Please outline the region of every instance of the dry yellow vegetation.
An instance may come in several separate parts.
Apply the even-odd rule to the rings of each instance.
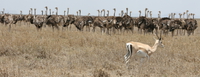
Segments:
[[[165,46],[164,48],[158,47],[157,51],[151,55],[150,60],[145,62],[141,64],[139,60],[132,58],[129,64],[129,69],[126,68],[123,56],[127,53],[125,46],[126,42],[132,41],[136,41],[148,44],[152,46],[154,43],[153,34],[143,35],[137,33],[135,28],[135,34],[130,33],[111,35],[102,34],[99,32],[95,32],[97,33],[82,31],[84,32],[76,31],[74,27],[72,30],[60,31],[62,30],[53,32],[50,27],[46,27],[38,33],[34,25],[26,26],[28,25],[13,25],[11,32],[8,31],[8,26],[3,26],[1,23],[0,28],[0,77],[64,77],[145,77],[199,77],[200,75],[200,40],[200,32],[198,27],[195,31],[195,35],[187,36],[179,36],[171,37],[171,35],[162,37],[164,38],[163,42]],[[200,20],[198,20],[198,24],[200,24]]]

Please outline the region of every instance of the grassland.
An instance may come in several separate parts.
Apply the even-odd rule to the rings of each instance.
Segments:
[[[151,55],[150,60],[141,64],[139,60],[135,59],[131,59],[128,70],[126,67],[124,61],[124,56],[127,52],[125,48],[125,43],[131,41],[136,41],[148,44],[152,46],[154,43],[153,34],[143,35],[139,34],[136,32],[133,34],[129,33],[112,35],[101,34],[100,32],[95,32],[97,33],[82,31],[84,32],[76,31],[75,27],[71,30],[61,31],[62,30],[53,32],[50,27],[46,27],[38,33],[34,25],[28,26],[24,24],[22,25],[16,24],[18,25],[13,25],[11,32],[8,31],[8,26],[0,25],[0,77],[104,77],[167,77],[200,77],[200,46],[200,32],[199,28],[195,31],[195,35],[189,36],[177,36],[173,37],[169,36],[163,36],[164,39],[163,42],[165,46],[164,48],[159,47],[155,53]],[[200,20],[198,20],[198,24],[200,24]]]

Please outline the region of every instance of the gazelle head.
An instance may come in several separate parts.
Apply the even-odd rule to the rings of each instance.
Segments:
[[[157,44],[158,44],[158,46],[164,47],[164,45],[162,41],[161,35],[160,33],[160,37],[156,34],[154,35],[158,37],[156,38],[158,39],[154,38],[156,42],[154,43]]]

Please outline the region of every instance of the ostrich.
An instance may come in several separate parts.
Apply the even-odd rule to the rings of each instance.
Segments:
[[[175,14],[174,12],[173,17],[175,19],[176,12]]]
[[[76,12],[77,14],[77,18],[78,16],[78,11]]]
[[[107,18],[109,15],[109,10],[107,10]]]
[[[147,12],[148,8],[145,8],[145,17],[147,17]]]
[[[34,10],[34,16],[36,16],[36,7]]]
[[[45,13],[46,11],[45,15],[47,16],[48,11],[48,7],[46,6],[45,5],[46,10]]]
[[[169,14],[168,17],[169,19],[171,16],[171,14]]]
[[[122,18],[124,13],[122,9],[121,11],[121,16]]]
[[[43,14],[43,10],[41,10],[42,16]]]
[[[183,20],[181,19],[182,15],[183,14],[179,13],[179,20]]]
[[[159,11],[158,17],[160,20],[161,16],[161,11]]]
[[[17,15],[7,14],[4,13],[1,17],[1,23],[2,21],[5,26],[8,25],[9,27],[9,32],[11,29],[12,24],[16,24],[19,19],[19,17]]]
[[[21,26],[22,22],[23,20],[24,22],[24,15],[22,15],[22,11],[20,11],[20,14],[18,20],[19,21],[21,22],[19,23]]]
[[[69,8],[67,8],[67,15],[69,15]]]
[[[33,8],[30,8],[31,14],[32,15],[33,14],[32,9]]]
[[[152,11],[150,11],[149,14],[150,14],[150,18],[152,18]]]
[[[126,13],[128,16],[128,8],[126,8]]]
[[[55,7],[56,11],[56,15],[58,15],[58,7]]]
[[[98,11],[98,17],[100,17],[100,10],[96,10]]]
[[[185,10],[187,11],[185,12],[187,17],[187,20],[189,15],[188,14],[189,10]]]
[[[66,12],[67,11],[64,11],[64,17]]]
[[[132,10],[131,12],[130,10],[130,18],[131,16]]]
[[[147,13],[146,17],[149,18],[148,15],[149,15],[149,11],[147,11]]]
[[[32,12],[32,8],[30,8],[30,14],[25,16],[25,21],[26,19],[27,25],[31,26],[30,25],[30,22],[32,25],[33,17]]]
[[[2,14],[5,14],[5,8],[3,8]]]
[[[141,11],[139,9],[139,17],[141,17]]]
[[[95,18],[93,24],[93,32],[95,32],[95,28],[96,26],[100,27],[101,31],[104,29],[102,29],[103,27],[103,22],[99,19],[101,19],[100,15],[101,17],[100,12],[100,10],[97,10],[98,14],[98,17]]]
[[[116,11],[115,7],[114,10],[113,8],[114,12],[113,16],[115,16]]]
[[[101,15],[103,11],[103,15],[105,18],[105,9],[102,9],[101,11]]]
[[[51,9],[49,9],[49,15],[51,15]]]
[[[37,31],[41,30],[44,22],[44,16],[42,15],[37,15],[36,17],[36,9],[34,9],[33,23],[31,24],[34,24],[36,26],[37,30]]]
[[[194,15],[196,14],[192,14],[194,20]]]
[[[79,10],[79,16],[81,16],[81,10]]]
[[[185,19],[185,18],[184,15],[185,17],[185,12],[183,12],[183,19]]]

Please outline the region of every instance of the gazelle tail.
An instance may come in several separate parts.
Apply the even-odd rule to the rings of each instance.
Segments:
[[[132,44],[130,43],[126,43],[126,47],[127,51],[128,51],[126,55],[124,55],[124,57],[127,64],[129,58],[131,57],[132,53]]]

